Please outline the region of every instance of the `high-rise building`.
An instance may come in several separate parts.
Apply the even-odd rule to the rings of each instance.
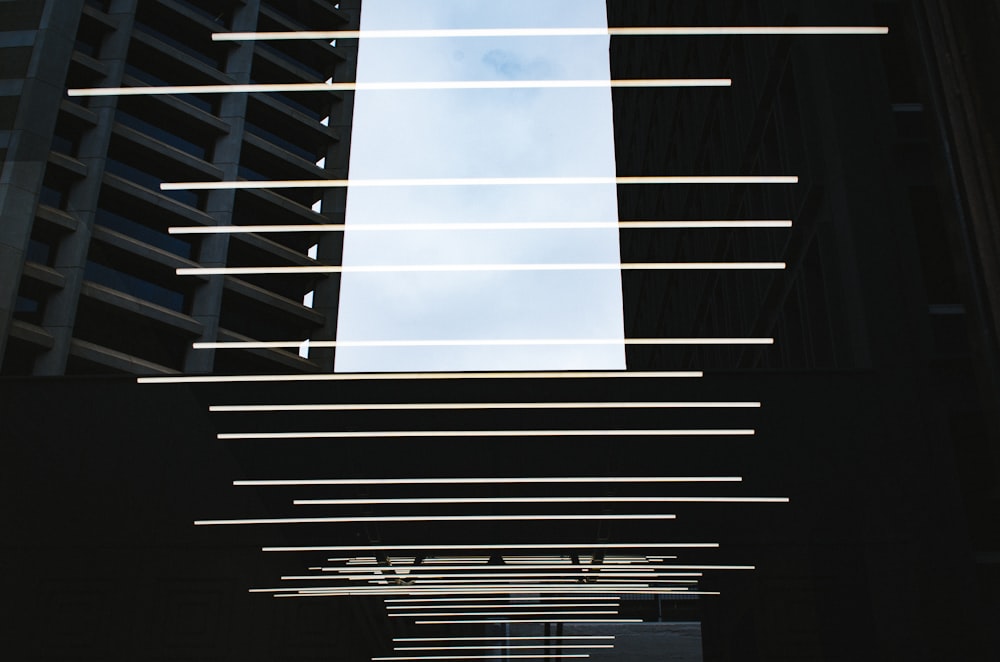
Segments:
[[[608,0],[609,26],[747,26],[888,25],[889,35],[718,35],[613,37],[611,78],[732,77],[728,90],[614,90],[618,175],[795,175],[799,184],[619,187],[620,221],[791,220],[791,227],[623,229],[622,262],[785,261],[784,271],[638,271],[622,274],[626,338],[774,337],[775,345],[629,345],[628,371],[705,370],[705,378],[345,379],[341,381],[136,384],[132,378],[40,380],[23,376],[99,373],[329,373],[331,352],[191,350],[192,341],[334,339],[338,279],[313,275],[176,278],[177,267],[296,265],[339,262],[339,234],[169,235],[169,225],[342,222],[340,194],[289,191],[159,191],[162,180],[302,179],[346,176],[351,97],[277,94],[67,98],[68,87],[350,80],[354,41],[212,42],[212,31],[351,28],[359,25],[360,2],[225,0],[0,1],[0,148],[5,163],[0,182],[0,342],[5,342],[0,400],[4,480],[5,563],[17,603],[14,650],[25,658],[364,659],[387,654],[390,635],[422,636],[422,627],[388,618],[380,598],[279,600],[244,593],[342,553],[385,561],[387,547],[441,544],[591,542],[580,554],[612,554],[611,543],[716,541],[719,550],[674,551],[681,559],[757,565],[753,573],[723,573],[697,580],[720,595],[685,601],[622,596],[623,611],[652,620],[699,620],[704,660],[995,660],[999,601],[1000,384],[997,257],[998,99],[992,82],[999,3],[968,5],[940,0],[750,1]],[[492,512],[591,514],[594,521],[392,523],[376,516],[431,512],[459,516],[487,511],[471,505],[390,505],[379,498],[564,496],[593,493],[574,486],[354,486],[250,489],[227,484],[234,478],[621,476],[743,476],[738,493],[789,496],[784,506],[670,504],[677,521],[616,522],[597,515],[662,512],[655,506],[496,506]],[[191,519],[303,515],[300,498],[351,498],[358,522],[256,529],[191,527]],[[604,436],[380,438],[380,431],[611,431]],[[635,437],[627,430],[749,428],[753,437]],[[707,491],[607,484],[594,489],[604,498],[703,494]],[[613,404],[761,401],[762,408],[685,410],[614,407]],[[342,406],[328,411],[206,411],[206,407],[304,404]],[[578,402],[607,408],[510,408]],[[506,404],[507,409],[432,408],[449,405]],[[331,551],[259,553],[326,544]],[[245,435],[299,432],[304,438],[258,438]],[[657,642],[633,652],[663,657]],[[462,625],[434,631],[469,635]]]
[[[175,268],[200,264],[309,265],[311,248],[323,257],[339,256],[339,238],[332,234],[178,236],[167,234],[170,226],[229,225],[236,219],[305,224],[343,220],[343,194],[306,191],[160,191],[159,182],[174,179],[334,178],[346,176],[351,104],[338,94],[175,95],[151,97],[67,98],[67,88],[164,84],[236,84],[350,79],[356,47],[319,42],[261,43],[212,42],[212,32],[346,28],[357,20],[356,3],[298,2],[79,0],[62,1],[20,0],[2,6],[4,81],[3,104],[3,273],[0,283],[0,342],[5,375],[322,370],[332,366],[332,356],[263,350],[218,354],[192,350],[192,341],[331,337],[335,330],[337,288],[334,280],[309,278],[176,278]]]

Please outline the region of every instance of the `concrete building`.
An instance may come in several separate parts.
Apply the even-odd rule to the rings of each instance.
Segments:
[[[331,337],[335,329],[337,286],[330,279],[176,278],[175,268],[200,264],[308,264],[314,244],[322,257],[339,256],[339,239],[335,234],[181,237],[166,233],[171,225],[231,224],[234,218],[301,224],[343,221],[343,195],[306,192],[161,192],[159,182],[173,178],[200,179],[346,177],[351,102],[336,94],[179,95],[138,98],[67,99],[67,88],[177,82],[230,84],[350,79],[355,48],[313,42],[240,44],[212,42],[214,31],[322,29],[350,28],[358,12],[321,0],[294,3],[223,0],[210,2],[62,1],[20,0],[3,3],[3,174],[0,183],[3,260],[0,294],[0,347],[5,375],[321,370],[331,366],[332,357],[263,350],[222,354],[191,350],[192,341]],[[309,292],[315,292],[311,308],[302,304]]]

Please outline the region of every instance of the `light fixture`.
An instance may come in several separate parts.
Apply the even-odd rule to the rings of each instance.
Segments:
[[[468,223],[406,223],[378,224],[374,223],[322,224],[237,225],[223,226],[174,226],[168,228],[168,233],[174,235],[301,233],[358,232],[420,232],[576,230],[635,229],[739,229],[790,228],[794,223],[790,220],[706,220],[702,221],[630,221],[608,222],[516,222],[504,223],[490,222]]]
[[[296,374],[220,375],[196,375],[137,377],[137,383],[143,384],[262,383],[341,381],[387,381],[446,380],[559,379],[624,379],[701,378],[705,374],[700,371],[524,371],[520,372],[420,372],[388,373],[318,373]]]
[[[507,89],[548,89],[665,88],[730,87],[733,80],[726,78],[692,79],[546,80],[501,80],[389,82],[354,83],[350,82],[252,84],[222,84],[76,88],[68,90],[68,97],[107,97],[177,95],[183,94],[280,93],[383,91],[466,90]]]
[[[516,484],[564,484],[677,483],[718,483],[741,482],[743,477],[675,477],[649,476],[631,477],[609,476],[593,476],[589,477],[486,477],[422,478],[366,478],[275,480],[233,480],[233,486],[295,486],[414,485],[467,485]],[[402,546],[378,547],[348,546],[337,548],[346,551],[385,549],[437,549],[441,550],[486,549],[503,549],[503,545],[475,545],[471,546],[449,545],[408,547]],[[575,549],[580,545],[560,546],[549,546],[539,544],[526,547],[514,545],[506,547],[512,549]],[[606,545],[602,545],[611,548],[623,548]],[[590,543],[595,547],[603,547]]]
[[[487,497],[465,498],[400,498],[378,499],[301,499],[293,500],[293,505],[368,505],[423,504],[504,504],[523,503],[527,504],[538,503],[609,503],[789,503],[788,497],[673,497],[646,496],[634,497],[589,496],[580,497]]]
[[[338,265],[277,266],[223,267],[196,267],[175,269],[175,273],[180,276],[241,275],[291,275],[341,273],[444,273],[479,272],[618,271],[715,271],[786,270],[786,262],[667,262],[662,263],[549,263],[527,264],[504,263],[496,264],[430,264],[342,266]]]
[[[216,437],[221,440],[336,439],[405,438],[458,438],[495,437],[499,438],[520,437],[653,437],[676,436],[754,436],[754,429],[668,429],[650,430],[628,429],[610,430],[564,429],[562,430],[436,430],[370,431],[257,432],[219,433]]]
[[[539,339],[423,340],[345,341],[317,341],[313,340],[198,342],[192,344],[193,349],[296,349],[307,341],[312,349],[339,348],[449,347],[595,346],[618,345],[634,346],[747,345],[774,345],[774,338],[720,338],[673,338],[577,339]]]
[[[213,41],[333,40],[338,39],[415,39],[533,37],[670,36],[705,36],[812,35],[828,36],[839,35],[883,35],[889,33],[889,28],[880,26],[682,26],[660,27],[645,27],[501,28],[443,29],[353,30],[212,33]]]
[[[627,543],[588,542],[584,543],[501,543],[487,544],[383,545],[372,544],[366,545],[277,546],[264,546],[261,551],[274,553],[291,552],[301,552],[376,551],[391,551],[404,550],[408,551],[493,550],[511,550],[515,549],[552,550],[558,549],[569,550],[592,549],[699,549],[718,548],[720,543],[710,542],[686,543],[664,542],[643,542]]]
[[[672,520],[677,518],[674,514],[595,514],[576,515],[555,514],[533,515],[520,514],[512,515],[433,515],[399,516],[343,517],[230,519],[210,520],[198,520],[193,523],[197,526],[278,524],[341,523],[354,523],[377,522],[391,523],[420,522],[529,521],[564,520],[568,521],[579,520],[623,521],[628,520]]]

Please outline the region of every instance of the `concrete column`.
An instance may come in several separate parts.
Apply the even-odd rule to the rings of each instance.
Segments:
[[[54,339],[54,347],[38,359],[34,373],[40,375],[64,375],[69,355],[85,268],[117,104],[117,97],[95,97],[87,107],[99,117],[97,126],[83,135],[77,158],[89,168],[85,179],[78,183],[70,193],[67,210],[79,223],[78,230],[63,240],[58,248],[55,267],[65,278],[65,286],[49,298],[42,324]],[[107,86],[120,86],[123,79],[137,0],[113,0],[107,13],[119,21],[117,29],[109,33],[103,42],[99,60],[108,67],[108,76],[99,84]],[[49,5],[53,16],[64,16],[69,13],[66,3],[51,1]],[[78,18],[83,2],[78,0],[73,15]],[[52,107],[58,109],[58,101],[66,92],[62,88]],[[70,50],[75,39],[75,24],[73,32],[68,38]],[[60,88],[65,86],[65,73],[60,81]]]
[[[244,132],[247,94],[226,94],[221,98],[219,118],[230,124],[230,131],[216,143],[211,163],[223,171],[223,179],[229,181],[237,180]],[[222,302],[225,286],[225,276],[213,276],[194,293],[191,316],[203,324],[204,331],[199,342],[214,342],[218,340]],[[234,49],[226,60],[225,71],[238,84],[247,84],[250,80],[255,42],[234,42]],[[198,256],[198,262],[205,267],[226,267],[230,242],[229,234],[205,235]],[[232,225],[235,190],[209,191],[206,209],[218,225]],[[187,373],[206,373],[213,372],[216,350],[196,350],[188,349],[183,370]],[[234,12],[232,31],[253,31],[257,28],[260,0],[248,0],[244,6]]]
[[[3,357],[16,303],[26,253],[44,176],[67,71],[72,53],[83,0],[48,0],[40,12],[36,29],[19,29],[14,32],[6,31],[3,38],[7,46],[0,53],[31,47],[31,52],[24,78],[16,78],[0,81],[0,150],[6,152],[0,176],[0,317],[0,362]],[[2,11],[10,11],[9,17],[22,20],[24,25],[14,24],[15,28],[29,28],[34,19],[31,13],[33,2],[7,4]]]

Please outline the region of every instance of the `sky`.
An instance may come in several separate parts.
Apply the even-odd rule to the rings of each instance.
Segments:
[[[359,91],[356,96],[350,166],[350,179],[616,176],[610,87],[590,89]],[[580,339],[623,340],[621,271],[591,272],[551,272],[345,273],[342,278],[337,341]],[[349,232],[354,224],[558,222],[618,222],[617,191],[615,185],[348,188],[344,265],[620,262],[617,229],[577,230]],[[609,79],[608,37],[373,39],[360,41],[357,82],[468,80]],[[361,20],[362,30],[418,28],[607,27],[605,0],[507,0],[499,4],[473,0],[365,0]],[[602,346],[337,348],[337,372],[460,370],[624,369],[624,342]]]

